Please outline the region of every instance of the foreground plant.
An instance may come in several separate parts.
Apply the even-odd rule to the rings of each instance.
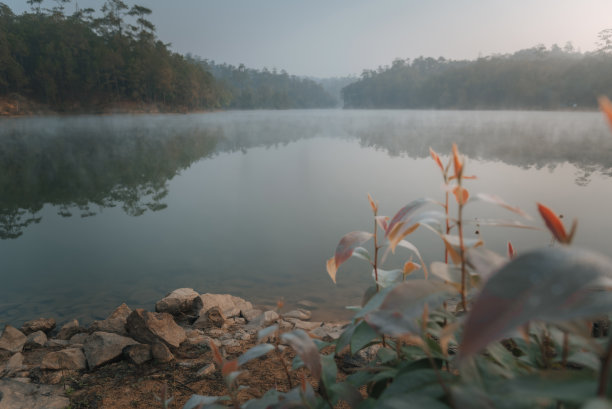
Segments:
[[[526,220],[531,220],[526,213],[495,196],[487,194],[470,194],[464,184],[466,161],[454,145],[446,167],[437,152],[429,151],[443,174],[445,199],[444,204],[429,198],[416,199],[400,209],[393,217],[380,216],[378,203],[368,194],[374,220],[374,232],[354,231],[342,237],[332,258],[327,261],[327,271],[335,283],[338,269],[352,256],[365,260],[372,269],[373,284],[366,292],[351,322],[335,343],[335,354],[321,355],[320,348],[329,344],[314,341],[300,329],[280,335],[276,325],[260,331],[260,340],[276,333],[276,342],[259,344],[235,360],[226,362],[216,353],[218,364],[226,380],[228,398],[235,408],[332,408],[341,401],[352,408],[366,409],[373,408],[608,408],[612,408],[612,340],[591,337],[591,321],[609,317],[612,310],[612,261],[603,255],[570,247],[577,229],[575,221],[569,231],[552,209],[538,202],[537,207],[543,222],[540,227],[526,224],[522,221],[478,219],[479,225],[548,229],[553,239],[553,246],[518,253],[510,242],[505,257],[485,248],[483,239],[465,236],[464,208],[474,201],[482,201],[502,207]],[[315,391],[302,377],[301,385],[286,393],[270,390],[260,399],[247,402],[240,407],[236,397],[239,366],[279,348],[279,341],[290,345],[297,355],[293,368],[305,366],[318,386]],[[444,261],[430,263],[429,270],[417,247],[405,238],[421,227],[440,238],[445,254]],[[390,252],[395,252],[398,247],[409,250],[411,255],[400,268],[386,270],[383,266]],[[361,363],[353,367],[341,367],[348,377],[338,383],[336,358],[344,360],[361,353]],[[184,409],[218,407],[219,398],[193,397]],[[450,216],[450,192],[456,200],[457,218]],[[363,248],[373,238],[373,251]],[[366,388],[366,397],[358,392]]]

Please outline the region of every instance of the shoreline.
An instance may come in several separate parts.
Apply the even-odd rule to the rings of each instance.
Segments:
[[[19,329],[7,324],[3,329],[0,336],[0,407],[10,407],[18,402],[24,407],[44,407],[48,409],[62,409],[70,405],[89,404],[110,409],[127,407],[146,408],[155,406],[152,393],[157,394],[168,385],[168,378],[184,386],[171,391],[177,401],[184,403],[194,392],[215,395],[223,394],[222,381],[212,359],[211,344],[213,343],[227,355],[237,357],[256,344],[267,340],[269,335],[262,339],[259,331],[274,325],[276,335],[297,329],[307,332],[311,337],[326,341],[337,340],[348,322],[323,322],[311,321],[313,305],[304,304],[292,311],[283,311],[281,303],[276,310],[260,310],[247,300],[227,294],[200,294],[189,288],[180,288],[171,292],[155,303],[154,312],[143,309],[132,310],[125,304],[120,305],[105,319],[82,327],[75,318],[57,329],[55,319],[43,317],[23,323]],[[270,380],[270,373],[284,376],[283,368],[265,359],[251,363],[248,370],[262,375],[249,377],[250,387],[266,390],[277,385],[275,377]],[[296,354],[283,345],[280,351],[286,359],[292,359]],[[247,400],[253,396],[245,393],[241,399]],[[300,382],[296,372],[295,381]],[[123,380],[118,385],[117,377]]]

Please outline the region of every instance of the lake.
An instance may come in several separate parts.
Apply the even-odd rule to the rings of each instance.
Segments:
[[[612,247],[612,135],[601,114],[580,112],[315,110],[311,111],[258,111],[176,115],[120,115],[0,119],[0,325],[51,315],[61,322],[75,317],[86,323],[106,317],[118,304],[153,309],[154,302],[176,287],[191,287],[200,292],[231,293],[263,306],[272,306],[282,297],[289,309],[303,299],[315,303],[314,319],[347,318],[345,306],[358,304],[371,279],[369,267],[361,260],[351,260],[340,268],[335,286],[325,271],[325,262],[345,232],[373,229],[367,192],[380,203],[381,214],[392,215],[412,199],[427,196],[443,201],[442,178],[428,151],[430,146],[447,160],[453,141],[467,157],[467,173],[479,176],[466,184],[471,193],[484,192],[496,194],[534,216],[530,224],[540,227],[535,202],[543,202],[564,216],[564,220],[580,219],[575,245],[610,254]],[[518,251],[551,244],[547,231],[474,226],[466,234],[478,233],[490,249],[503,253],[509,239]],[[429,263],[443,257],[443,248],[431,232],[420,230],[409,237]],[[521,219],[506,210],[481,202],[468,206],[465,217]],[[407,260],[410,254],[401,252],[388,260],[391,268]]]

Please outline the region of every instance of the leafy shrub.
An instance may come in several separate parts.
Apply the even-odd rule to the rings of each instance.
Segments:
[[[363,302],[339,339],[334,342],[335,353],[326,355],[319,352],[327,344],[311,339],[304,331],[296,330],[282,334],[276,325],[260,330],[259,339],[274,338],[274,343],[260,343],[235,360],[225,361],[212,343],[217,363],[225,379],[229,397],[207,397],[195,395],[185,404],[184,409],[226,407],[219,402],[228,399],[235,408],[330,408],[343,401],[351,408],[612,408],[611,339],[592,337],[593,321],[607,321],[612,310],[612,261],[604,256],[570,246],[576,230],[576,221],[568,231],[554,211],[538,203],[539,212],[554,241],[553,245],[518,255],[512,244],[508,242],[508,254],[503,256],[486,249],[481,239],[465,237],[463,211],[471,202],[484,201],[504,208],[525,220],[479,220],[479,224],[533,228],[526,213],[495,196],[484,194],[472,195],[466,187],[465,161],[455,144],[447,166],[432,149],[431,156],[441,171],[444,182],[445,202],[424,198],[411,201],[392,217],[379,216],[377,203],[368,195],[374,219],[374,232],[350,232],[341,239],[332,258],[327,261],[327,270],[334,283],[339,268],[350,257],[362,258],[372,266],[373,286],[366,291]],[[318,386],[316,392],[306,380],[286,393],[270,390],[262,398],[249,401],[240,406],[236,399],[240,365],[278,349],[281,341],[291,346],[297,354],[292,367],[306,366]],[[445,249],[445,262],[433,262],[427,269],[417,247],[405,238],[422,227],[439,237]],[[361,355],[359,365],[340,383],[337,377],[337,358]],[[402,248],[413,254],[400,269],[381,269],[388,254]],[[449,213],[453,196],[457,212],[455,217]],[[604,100],[602,107],[612,121],[612,103],[608,112]],[[371,240],[372,252],[362,246]]]

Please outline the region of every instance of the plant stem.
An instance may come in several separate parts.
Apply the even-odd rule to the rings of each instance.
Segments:
[[[611,368],[612,362],[612,337],[610,337],[607,350],[605,355],[602,360],[597,394],[599,397],[604,398],[606,397],[606,392],[608,381],[609,373]]]
[[[467,292],[466,288],[467,280],[467,274],[465,258],[465,250],[463,232],[462,216],[463,210],[463,204],[459,203],[458,208],[458,218],[457,225],[460,243],[461,272],[461,297],[462,307],[465,313],[467,310]],[[458,187],[461,187],[460,183]]]
[[[377,236],[378,226],[376,218],[377,216],[377,212],[375,209],[374,214],[374,233],[373,237],[374,243],[374,259],[372,264],[373,266],[375,277],[376,287],[376,291],[379,292],[380,288],[378,278],[378,253],[380,248],[378,245]]]
[[[563,367],[567,367],[567,361],[569,353],[569,334],[566,332],[564,332],[563,341],[562,362]]]
[[[449,194],[448,190],[445,194],[445,205],[444,205],[446,220],[446,232],[447,236],[450,232],[449,215]],[[445,246],[445,263],[448,264],[448,248],[447,250]],[[445,179],[445,184],[449,183],[448,182],[446,176]]]

